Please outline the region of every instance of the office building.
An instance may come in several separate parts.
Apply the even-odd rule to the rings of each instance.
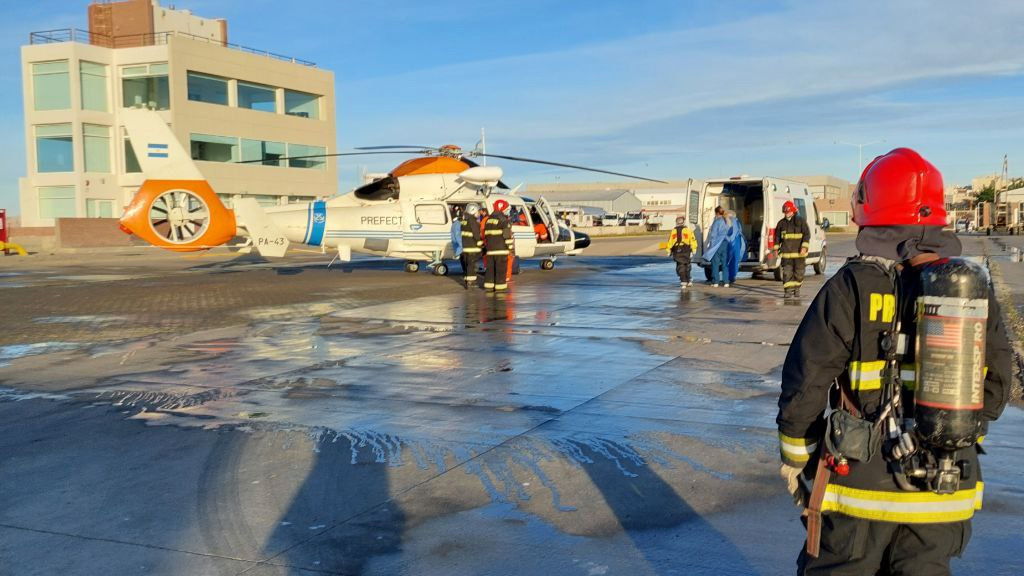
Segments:
[[[200,18],[187,11],[161,7],[158,0],[128,0],[113,2],[95,2],[88,7],[89,31],[74,29],[30,33],[30,44],[21,47],[27,175],[19,181],[22,226],[52,226],[60,217],[117,217],[144,180],[120,118],[124,108],[143,107],[154,111],[166,121],[183,145],[189,147],[199,169],[229,205],[233,197],[250,196],[267,206],[334,195],[338,188],[336,161],[315,156],[335,151],[334,75],[310,62],[228,43],[226,20]]]

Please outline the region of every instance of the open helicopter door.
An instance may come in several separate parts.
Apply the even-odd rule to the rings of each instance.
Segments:
[[[570,228],[561,225],[553,209],[545,198],[541,197],[535,201],[536,210],[543,224],[547,227],[549,242],[538,242],[535,252],[535,256],[563,254],[567,252],[565,245],[572,246],[574,241],[573,233]]]

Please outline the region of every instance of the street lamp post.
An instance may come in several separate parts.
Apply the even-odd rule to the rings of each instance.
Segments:
[[[863,156],[862,152],[864,147],[880,143],[884,143],[886,139],[882,139],[859,144],[836,139],[833,143],[848,145],[858,148],[858,152],[859,168],[856,176],[859,178],[863,170]]]

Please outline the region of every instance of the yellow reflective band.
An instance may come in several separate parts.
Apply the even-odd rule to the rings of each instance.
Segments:
[[[800,258],[804,257],[798,252],[784,252],[779,254],[781,258],[785,259],[792,258]]]
[[[802,242],[801,246],[805,248],[808,248],[809,246],[809,242]]]
[[[785,239],[798,239],[803,237],[803,233],[785,233],[782,235],[784,240]]]
[[[506,250],[499,250],[489,249],[487,253],[492,256],[504,255],[508,255],[510,251]]]
[[[807,462],[817,448],[817,439],[796,438],[787,436],[780,432],[779,436],[781,453],[784,459],[796,462]]]
[[[978,481],[975,488],[976,492],[974,510],[981,510],[982,508],[984,488],[984,484],[982,481]]]
[[[475,234],[471,231],[469,230],[465,230],[460,234],[464,237],[473,237],[474,235]]]
[[[475,281],[477,277],[478,276],[473,275],[471,276],[466,276],[463,278],[467,281]]]
[[[485,282],[484,284],[484,288],[492,288],[494,287],[494,283],[490,282]]]
[[[464,247],[463,250],[464,253],[477,253],[481,252],[481,249],[477,247]]]
[[[504,232],[501,230],[487,230],[483,233],[486,235],[500,235]]]
[[[865,490],[829,484],[821,508],[822,512],[837,512],[853,517],[879,521],[909,523],[937,523],[961,521],[972,517],[975,510],[981,508],[981,492],[977,487],[961,490],[953,494],[941,495],[930,492],[890,492]]]
[[[784,283],[784,288],[790,288],[797,287],[801,286],[802,282],[798,281],[790,281]]]
[[[506,284],[497,284],[494,286],[495,290],[502,290],[507,289],[508,285]]]
[[[885,367],[885,360],[880,361],[873,361],[861,362],[855,361],[850,363],[848,368],[852,390],[880,390],[882,381],[882,371]]]

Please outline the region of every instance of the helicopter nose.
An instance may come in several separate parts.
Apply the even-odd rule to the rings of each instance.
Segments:
[[[591,242],[589,235],[578,231],[574,231],[574,249],[581,249],[586,248],[590,246]]]

